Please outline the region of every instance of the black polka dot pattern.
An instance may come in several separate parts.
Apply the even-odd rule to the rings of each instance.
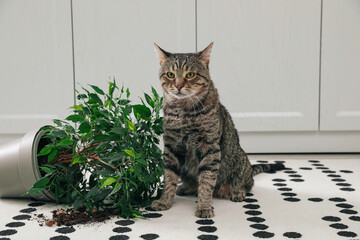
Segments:
[[[151,240],[159,238],[159,235],[152,233],[148,233],[150,234],[144,234],[140,236],[142,239],[147,240]]]
[[[206,240],[218,239],[218,236],[214,234],[213,233],[217,231],[217,229],[214,225],[214,221],[211,219],[200,219],[195,222],[200,225],[202,225],[197,229],[203,234],[199,235],[197,238],[199,239]],[[207,233],[205,234],[202,233]]]
[[[216,231],[217,229],[216,227],[212,226],[202,226],[198,228],[198,230],[203,232],[212,233]]]
[[[268,228],[268,226],[264,224],[254,224],[250,225],[250,227],[261,230],[264,230]]]
[[[27,220],[31,218],[31,215],[16,215],[18,216],[14,216],[13,219],[16,220]]]
[[[6,230],[0,231],[0,236],[8,236],[13,235],[17,233],[17,230],[11,229]]]
[[[335,198],[331,198],[328,200],[335,202],[346,202],[346,199],[338,197],[333,197]]]
[[[122,226],[128,226],[134,224],[135,222],[131,220],[118,220],[120,221],[116,221],[115,224]]]
[[[256,223],[249,226],[255,229],[260,231],[253,232],[253,236],[259,238],[270,238],[274,237],[275,234],[271,232],[265,231],[263,231],[269,228],[269,227],[263,223],[267,220],[261,217],[262,213],[261,211],[257,210],[248,210],[244,213],[253,217],[246,218],[249,222]],[[256,205],[255,204],[256,208],[253,207],[254,204],[246,204],[242,207],[248,209],[259,209],[261,205]],[[250,202],[258,202],[258,200],[254,198],[251,198]],[[281,182],[283,181],[279,179],[275,179],[275,182]],[[249,205],[253,206],[249,208]]]
[[[339,208],[343,208],[340,211],[340,213],[353,215],[351,214],[357,214],[357,211],[351,209],[355,206],[348,203],[346,203],[346,199],[345,198],[337,197],[336,197],[329,198],[329,201],[334,202],[335,206]],[[343,230],[346,229],[346,230],[350,227],[341,222],[341,220],[339,217],[331,216],[327,216],[322,218],[323,220],[335,223],[330,224],[329,227],[339,230]],[[339,236],[348,237],[357,237],[356,233],[349,231],[340,231],[337,233]],[[352,216],[352,217],[356,217],[357,216]],[[350,221],[351,217],[349,217]]]
[[[50,238],[50,240],[70,240],[70,238],[66,236],[62,235],[58,235],[60,236],[55,236]]]
[[[243,206],[244,208],[251,209],[258,209],[261,207],[259,205],[255,204],[247,204]]]
[[[111,240],[127,240],[130,238],[126,235],[114,235],[116,236],[112,236],[108,239]]]
[[[75,228],[73,227],[63,227],[59,228],[55,231],[58,233],[64,234],[68,234],[74,232],[75,232]]]
[[[124,233],[132,231],[131,228],[127,227],[117,227],[113,229],[113,232],[120,233]]]
[[[144,217],[149,218],[158,218],[162,217],[162,214],[158,213],[147,213],[142,215],[144,215]]]
[[[335,224],[330,224],[329,226],[336,229],[347,229],[348,227],[349,226],[339,223],[333,223]]]
[[[45,203],[43,202],[36,201],[38,202],[32,202],[27,205],[30,207],[37,207],[45,205]]]
[[[37,211],[36,210],[36,208],[28,208],[20,210],[21,213],[29,213]]]
[[[25,226],[25,223],[23,222],[12,222],[7,224],[4,226],[11,228],[16,228],[20,227]]]
[[[270,238],[274,237],[275,234],[270,232],[264,231],[260,231],[256,232],[252,235],[259,238]]]
[[[288,238],[300,238],[303,236],[299,233],[295,232],[286,232],[282,235]]]
[[[197,238],[201,240],[217,240],[218,238],[218,236],[214,235],[203,234],[197,237]]]
[[[331,222],[338,222],[342,220],[338,217],[334,216],[326,216],[322,218],[323,220]]]
[[[340,210],[341,213],[348,214],[352,214],[350,215],[354,214],[357,214],[358,212],[354,210],[344,209]]]
[[[210,225],[214,224],[214,221],[211,219],[200,219],[202,220],[197,220],[196,223],[202,225]]]
[[[327,177],[331,178],[331,181],[336,183],[337,186],[347,186],[345,187],[341,187],[340,190],[343,191],[348,192],[352,192],[356,190],[353,188],[347,187],[352,185],[346,183],[346,180],[340,177],[343,177],[335,171],[330,169],[326,167],[325,168],[323,164],[318,163],[314,163],[311,165],[316,166],[323,165],[322,169],[327,169],[322,171],[325,174],[327,174]],[[346,170],[341,170],[338,172],[347,173],[352,173],[352,171]],[[319,167],[316,168],[319,169],[321,168]]]
[[[126,240],[130,237],[122,233],[124,233],[131,232],[132,230],[129,226],[134,224],[135,223],[133,220],[125,219],[123,220],[119,220],[115,222],[116,225],[120,225],[122,227],[117,227],[113,229],[113,232],[117,233],[121,233],[121,234],[112,236],[108,239],[111,240]],[[151,238],[154,239],[156,238]]]
[[[348,231],[339,231],[337,234],[340,236],[346,237],[350,237],[353,238],[358,236],[356,233]]]
[[[348,218],[351,220],[356,221],[360,221],[360,217],[358,216],[352,216]]]
[[[310,198],[307,200],[314,202],[321,202],[324,200],[321,198]]]

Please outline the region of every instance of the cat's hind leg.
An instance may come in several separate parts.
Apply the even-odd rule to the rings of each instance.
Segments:
[[[231,185],[230,190],[230,200],[235,202],[239,202],[243,201],[246,197],[246,194],[250,191],[252,187],[254,182],[252,178],[252,176],[245,181],[238,182],[234,181]]]

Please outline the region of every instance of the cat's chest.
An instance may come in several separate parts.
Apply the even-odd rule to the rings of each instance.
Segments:
[[[180,109],[173,109],[166,114],[165,113],[164,120],[164,125],[167,126],[176,127],[180,129],[182,133],[187,134],[195,130],[200,130],[204,129],[205,125],[201,115],[200,115],[195,111],[187,111]]]

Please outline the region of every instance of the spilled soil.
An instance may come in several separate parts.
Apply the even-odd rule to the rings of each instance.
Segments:
[[[98,211],[94,208],[92,212],[86,211],[75,211],[72,209],[67,209],[61,208],[63,209],[52,210],[52,218],[50,219],[44,216],[44,214],[35,214],[34,219],[38,220],[40,227],[45,225],[50,227],[54,225],[60,226],[64,225],[67,226],[71,226],[81,224],[93,223],[98,222],[103,222],[109,219],[115,215],[102,211]]]

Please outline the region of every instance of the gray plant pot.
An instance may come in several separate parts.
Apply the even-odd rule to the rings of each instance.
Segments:
[[[36,195],[27,195],[23,196],[33,185],[37,181],[41,179],[41,174],[39,170],[37,154],[41,147],[45,144],[46,139],[41,139],[46,132],[42,130],[34,130],[29,132],[23,137],[21,138],[0,146],[0,197],[7,198],[33,198],[46,201],[55,201],[55,195],[46,191]]]

